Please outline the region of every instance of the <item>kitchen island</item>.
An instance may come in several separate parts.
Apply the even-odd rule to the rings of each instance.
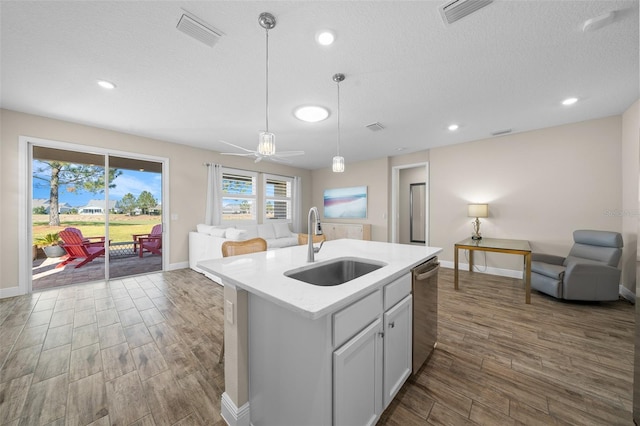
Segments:
[[[318,265],[344,258],[367,260],[380,264],[380,268],[343,284],[328,287],[310,284],[285,276],[285,272],[307,267],[307,246],[298,246],[247,255],[199,262],[199,267],[221,279],[224,286],[225,350],[225,391],[222,398],[222,415],[231,425],[306,424],[317,425],[375,423],[384,408],[409,374],[404,368],[400,380],[386,380],[383,391],[383,375],[398,368],[384,368],[382,355],[395,346],[401,349],[401,361],[405,362],[408,353],[410,372],[411,288],[410,269],[438,254],[442,249],[429,247],[354,240],[327,241],[315,258]],[[399,345],[384,344],[383,339],[386,329],[382,324],[387,315],[398,315],[398,321],[388,321],[396,327],[387,333],[387,338],[406,343]]]

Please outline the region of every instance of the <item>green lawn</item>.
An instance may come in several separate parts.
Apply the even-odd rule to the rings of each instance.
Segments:
[[[50,233],[55,233],[60,231],[67,227],[74,227],[80,229],[84,237],[102,236],[105,235],[104,217],[100,215],[60,215],[61,226],[57,227],[48,225],[49,219],[47,215],[33,215],[33,235],[34,241],[40,237]],[[154,225],[161,223],[161,216],[151,216],[145,215],[137,216],[115,215],[110,215],[109,232],[109,239],[113,242],[132,241],[132,234],[145,234],[149,233]]]

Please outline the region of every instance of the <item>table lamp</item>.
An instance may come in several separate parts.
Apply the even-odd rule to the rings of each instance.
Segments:
[[[468,204],[468,217],[475,217],[475,219],[472,223],[473,225],[473,229],[472,240],[478,240],[482,239],[480,231],[480,223],[479,218],[484,218],[488,217],[488,204]]]

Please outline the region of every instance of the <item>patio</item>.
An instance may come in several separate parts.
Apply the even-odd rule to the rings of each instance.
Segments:
[[[64,261],[65,257],[55,258],[39,258],[33,261],[32,268],[32,287],[33,291],[99,280],[104,280],[105,272],[105,258],[102,256],[76,269],[77,261],[68,264],[56,270],[57,265]],[[133,250],[133,245],[127,247],[122,244],[112,245],[110,252],[110,262],[109,271],[110,279],[153,272],[162,271],[162,256],[148,253],[141,258]]]

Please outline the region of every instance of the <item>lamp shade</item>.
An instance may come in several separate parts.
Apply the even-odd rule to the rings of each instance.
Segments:
[[[484,218],[488,217],[488,204],[468,204],[468,217]]]
[[[340,173],[344,172],[345,168],[344,158],[341,156],[334,156],[333,159],[332,171],[335,172]]]

